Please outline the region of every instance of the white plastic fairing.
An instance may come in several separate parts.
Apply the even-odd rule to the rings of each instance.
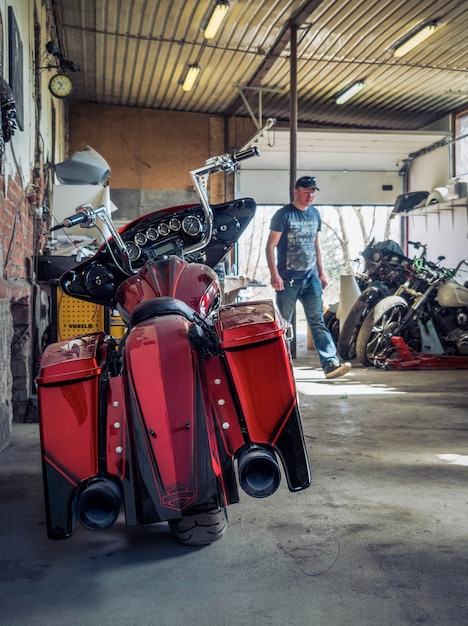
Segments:
[[[61,163],[56,164],[55,171],[59,182],[63,184],[103,184],[108,178],[111,171],[109,165],[101,155],[90,146],[87,146],[81,151],[74,153],[70,159]]]

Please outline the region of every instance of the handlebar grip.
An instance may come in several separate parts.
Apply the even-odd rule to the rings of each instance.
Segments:
[[[56,230],[64,228],[64,226],[63,224],[59,224],[54,226],[49,229],[49,232],[52,232]]]
[[[85,223],[89,220],[89,214],[81,212],[73,216],[65,218],[62,223],[52,227],[49,232],[51,232],[63,228],[69,228],[78,224]]]
[[[256,146],[255,146],[232,155],[232,157],[234,162],[237,162],[248,159],[255,156],[260,156],[260,152]]]

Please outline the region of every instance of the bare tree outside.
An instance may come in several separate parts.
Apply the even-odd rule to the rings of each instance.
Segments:
[[[341,274],[356,274],[362,260],[360,253],[374,237],[376,241],[392,238],[399,242],[399,221],[390,219],[392,207],[384,206],[320,206],[319,208],[322,218],[322,230],[320,238],[323,262],[329,280],[329,284],[324,293],[325,305],[339,300],[340,278]],[[242,299],[255,299],[274,298],[274,292],[270,284],[270,278],[265,255],[265,248],[269,232],[270,221],[278,206],[261,206],[257,210],[255,218],[238,244],[237,265],[237,273],[252,280],[256,283],[239,294]]]

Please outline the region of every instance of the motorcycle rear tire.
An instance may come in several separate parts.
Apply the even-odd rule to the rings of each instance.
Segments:
[[[340,328],[340,324],[335,312],[328,309],[324,314],[324,320],[327,327],[330,333],[336,346],[339,339]]]
[[[366,367],[374,366],[377,358],[389,357],[395,351],[391,342],[391,329],[397,326],[408,310],[408,305],[400,296],[389,296],[378,302],[363,322],[356,341],[356,355],[360,364]]]
[[[185,545],[192,546],[199,546],[208,545],[221,538],[226,532],[228,525],[226,506],[212,511],[185,517],[178,520],[171,520],[168,522],[173,537],[179,542]]]
[[[356,359],[356,345],[359,332],[365,319],[372,310],[373,306],[364,301],[358,299],[351,308],[341,328],[337,345],[338,354],[345,361]]]

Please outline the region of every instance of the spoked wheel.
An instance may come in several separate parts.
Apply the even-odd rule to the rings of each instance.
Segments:
[[[195,515],[185,517],[181,519],[169,521],[169,527],[174,538],[182,544],[192,546],[200,546],[207,545],[221,538],[227,530],[228,523],[226,506],[215,510]]]
[[[343,360],[352,360],[356,358],[356,346],[358,335],[364,321],[374,305],[358,299],[349,312],[341,328],[337,345],[338,353]]]
[[[390,296],[380,301],[366,318],[361,327],[356,344],[356,354],[358,359],[361,364],[367,367],[375,364],[375,360],[379,358],[388,358],[395,351],[391,339],[406,313],[408,309],[408,304],[402,298],[395,296]]]

